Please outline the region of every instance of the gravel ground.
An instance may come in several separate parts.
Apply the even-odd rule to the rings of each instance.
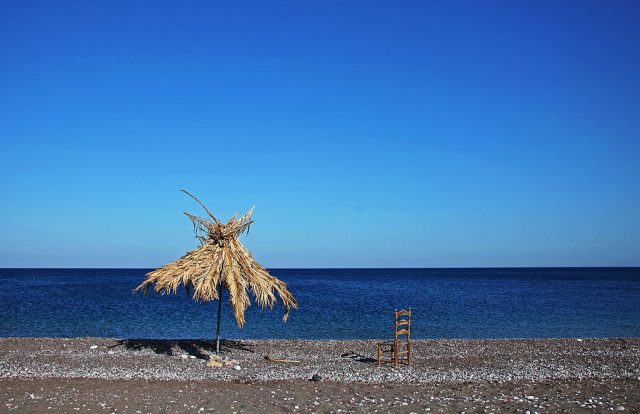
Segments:
[[[534,339],[512,340],[413,340],[414,365],[397,369],[386,366],[378,368],[375,359],[375,341],[246,340],[241,342],[224,341],[223,356],[237,361],[237,365],[221,368],[207,367],[205,363],[215,346],[211,341],[185,340],[123,340],[99,338],[48,339],[0,338],[0,410],[27,412],[180,412],[520,412],[640,412],[640,339]],[[302,361],[298,364],[273,363],[265,359],[265,355]],[[323,379],[319,382],[308,381],[315,373]]]
[[[213,342],[202,340],[123,340],[100,338],[44,339],[0,338],[0,378],[44,379],[49,378],[142,379],[165,380],[218,380],[239,382],[308,379],[318,373],[324,380],[340,382],[389,383],[460,383],[472,381],[510,382],[523,381],[542,381],[550,379],[572,380],[589,378],[604,379],[640,379],[640,339],[536,339],[514,340],[417,340],[412,342],[413,366],[394,369],[388,366],[378,368],[375,359],[375,341],[248,340],[240,342],[224,341],[223,355],[237,360],[240,369],[206,367],[205,362],[216,347]],[[302,361],[298,364],[273,363],[265,359],[265,355]]]

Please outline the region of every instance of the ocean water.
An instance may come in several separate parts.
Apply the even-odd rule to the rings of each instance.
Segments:
[[[286,281],[299,303],[299,310],[291,312],[288,322],[282,323],[283,309],[262,310],[254,305],[247,311],[245,328],[238,330],[227,304],[223,307],[222,333],[224,338],[364,339],[389,337],[392,333],[393,312],[395,308],[412,307],[412,338],[522,338],[545,337],[621,337],[640,336],[640,268],[484,268],[480,269],[271,269],[272,274]],[[0,269],[0,337],[63,337],[92,336],[130,338],[210,338],[214,336],[217,303],[194,303],[183,290],[174,295],[145,295],[132,292],[149,269]]]

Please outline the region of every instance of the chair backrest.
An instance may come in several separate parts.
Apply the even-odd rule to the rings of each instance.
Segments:
[[[411,309],[410,307],[406,310],[395,310],[395,337],[396,341],[400,336],[406,336],[406,340],[409,340],[410,335],[411,315]]]

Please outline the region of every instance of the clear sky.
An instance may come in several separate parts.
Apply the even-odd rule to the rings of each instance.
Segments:
[[[174,259],[196,246],[190,222],[181,212],[203,213],[179,188],[186,188],[200,197],[222,219],[256,205],[251,234],[242,240],[265,267],[640,266],[640,4],[636,1],[456,1],[452,2],[298,1],[214,2],[166,1],[47,1],[3,0],[0,9],[0,267],[156,267]]]

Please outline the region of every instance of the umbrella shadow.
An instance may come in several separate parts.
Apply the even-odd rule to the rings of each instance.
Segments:
[[[195,357],[199,359],[207,360],[210,354],[215,353],[216,349],[216,343],[214,340],[194,339],[122,339],[108,348],[113,348],[122,346],[128,350],[132,350],[136,351],[149,349],[158,354],[163,354],[169,356],[176,354],[187,354]],[[233,350],[254,353],[252,346],[236,340],[231,340],[221,339],[220,344],[220,348],[221,352],[232,352]]]
[[[369,357],[366,357],[360,354],[351,351],[341,355],[342,358],[345,358],[353,360],[359,362],[369,364],[377,363],[377,360]]]

